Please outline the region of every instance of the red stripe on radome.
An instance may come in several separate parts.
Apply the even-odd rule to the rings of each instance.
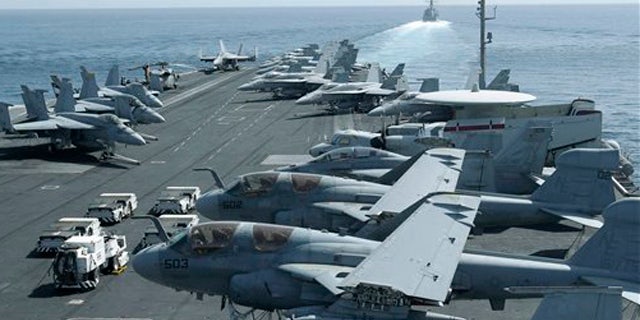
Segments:
[[[459,131],[474,131],[487,130],[500,129],[504,129],[506,125],[502,124],[493,124],[491,125],[477,125],[463,126],[459,126],[445,127],[444,132]]]

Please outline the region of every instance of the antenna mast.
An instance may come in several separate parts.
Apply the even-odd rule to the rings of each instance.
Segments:
[[[492,35],[491,31],[485,34],[485,25],[486,21],[496,19],[496,14],[497,6],[494,6],[493,11],[493,16],[487,17],[485,10],[485,0],[479,0],[476,15],[480,20],[480,67],[479,80],[478,84],[480,89],[485,89],[486,85],[485,77],[486,69],[485,64],[486,57],[485,59],[486,44],[492,43]]]

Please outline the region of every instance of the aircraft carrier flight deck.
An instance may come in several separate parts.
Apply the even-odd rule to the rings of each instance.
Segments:
[[[354,128],[378,131],[382,124],[380,119],[349,113],[328,116],[315,106],[300,106],[289,100],[273,100],[270,94],[238,92],[236,88],[254,76],[254,68],[239,71],[208,74],[198,73],[182,76],[180,88],[160,95],[166,106],[160,111],[168,122],[144,127],[140,131],[160,138],[143,147],[119,147],[118,152],[141,161],[141,165],[98,161],[93,156],[70,153],[61,158],[50,156],[46,145],[33,149],[19,146],[6,138],[0,142],[0,200],[3,204],[0,237],[3,245],[0,249],[0,317],[6,319],[221,319],[227,318],[227,310],[220,310],[221,298],[207,296],[201,301],[187,292],[178,292],[143,279],[130,267],[120,275],[101,276],[99,286],[93,291],[61,293],[56,291],[52,282],[51,259],[38,257],[32,253],[39,234],[57,219],[67,216],[84,217],[88,204],[99,194],[105,192],[132,192],[138,194],[139,204],[136,215],[146,214],[161,190],[170,185],[195,185],[204,191],[212,188],[213,180],[207,172],[193,172],[194,168],[207,167],[214,168],[225,182],[245,173],[270,169],[308,159],[307,150],[312,146],[327,139],[338,129]],[[555,233],[514,228],[501,233],[488,233],[469,239],[467,248],[516,253],[528,255],[540,250],[562,250],[587,239],[578,230],[568,226]],[[505,311],[491,311],[488,301],[453,301],[447,306],[433,311],[473,319],[528,319],[539,304],[539,299],[507,301]],[[149,221],[128,219],[107,229],[126,235],[130,252],[134,248],[149,225]]]

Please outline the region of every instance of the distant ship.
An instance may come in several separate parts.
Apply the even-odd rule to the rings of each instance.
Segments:
[[[437,21],[438,17],[438,11],[434,8],[433,1],[434,0],[430,0],[429,2],[429,6],[425,9],[423,16],[423,22],[430,22]]]

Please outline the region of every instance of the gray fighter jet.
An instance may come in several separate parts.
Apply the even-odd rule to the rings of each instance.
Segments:
[[[257,50],[255,47],[254,50],[253,55],[249,56],[245,55],[242,55],[242,46],[241,44],[237,54],[235,53],[228,52],[222,40],[219,40],[219,53],[214,56],[204,56],[201,50],[199,57],[200,61],[207,62],[212,62],[214,70],[228,71],[231,70],[239,70],[239,62],[251,61],[255,61],[257,57]]]
[[[170,239],[164,234],[164,242],[139,252],[132,263],[136,273],[153,282],[175,289],[196,293],[200,299],[204,295],[221,295],[233,303],[264,310],[283,310],[286,316],[300,317],[313,315],[331,319],[424,319],[426,315],[411,307],[440,305],[449,299],[488,299],[493,310],[502,310],[507,299],[540,297],[543,293],[535,292],[516,294],[504,289],[536,287],[581,286],[618,286],[622,288],[622,297],[640,305],[640,268],[637,263],[640,250],[640,198],[620,200],[607,207],[603,214],[606,223],[569,260],[563,260],[475,251],[461,252],[478,206],[479,198],[439,192],[422,197],[392,218],[378,222],[375,230],[387,230],[382,243],[320,231],[248,222],[222,221],[200,224]]]
[[[433,191],[428,179],[435,179],[433,170],[445,163],[463,170],[464,151],[457,149],[432,149],[424,153],[392,186],[329,176],[279,172],[263,172],[244,175],[227,188],[215,189],[204,194],[196,203],[197,212],[213,220],[225,220],[229,219],[272,223],[336,231],[346,230],[352,233],[360,229],[362,224],[385,216],[379,208],[385,204],[384,197],[390,197],[389,190],[402,190],[406,201],[415,200],[414,195],[424,195]],[[575,149],[563,153],[557,160],[556,170],[531,196],[517,196],[506,194],[461,191],[481,197],[480,210],[482,214],[477,217],[475,232],[479,234],[486,227],[502,227],[525,226],[554,223],[564,219],[592,227],[600,227],[601,223],[597,218],[604,208],[616,199],[615,186],[610,173],[618,168],[619,151],[614,149]]]
[[[147,144],[141,135],[126,126],[124,122],[113,114],[103,114],[99,115],[86,113],[64,112],[49,115],[42,90],[31,91],[27,86],[22,86],[23,98],[27,112],[27,121],[12,124],[7,104],[0,104],[0,124],[6,133],[28,133],[51,138],[51,149],[58,150],[74,146],[86,152],[103,151],[101,158],[121,160],[131,162],[137,162],[114,153],[116,142],[131,145],[142,145]]]
[[[398,96],[409,89],[406,81],[402,75],[405,64],[399,64],[389,76],[383,79],[383,77],[378,64],[372,64],[366,82],[334,83],[336,82],[326,84],[314,91],[305,95],[297,100],[295,104],[305,105],[316,104],[327,104],[334,109],[343,109],[370,110],[379,105],[383,97]]]
[[[162,108],[164,105],[160,100],[141,83],[130,83],[126,85],[122,85],[118,66],[114,65],[110,70],[104,87],[99,88],[96,81],[95,74],[89,71],[83,66],[81,66],[81,76],[83,80],[83,84],[80,92],[79,99],[97,98],[102,96],[111,97],[123,94],[131,95],[137,98],[148,107],[155,108]]]
[[[238,90],[247,91],[272,92],[275,98],[298,98],[306,94],[315,90],[328,83],[340,81],[344,82],[348,81],[348,70],[351,70],[357,55],[357,49],[347,48],[338,50],[336,53],[326,53],[321,56],[316,67],[310,72],[276,72],[272,71],[264,74],[238,87]]]
[[[154,110],[146,106],[138,99],[131,95],[125,94],[116,95],[111,98],[89,98],[82,100],[76,100],[73,96],[73,88],[70,80],[65,78],[61,79],[52,75],[52,84],[57,97],[55,108],[57,112],[77,112],[102,113],[112,113],[121,118],[129,120],[133,124],[144,124],[163,123],[166,121],[164,117]]]
[[[546,155],[547,146],[552,139],[551,128],[542,126],[538,127],[533,126],[522,131],[520,135],[514,135],[512,139],[505,142],[506,147],[494,152],[483,150],[467,150],[464,163],[462,176],[458,185],[458,189],[515,194],[528,194],[533,192],[538,186],[530,176],[542,174]],[[333,175],[391,185],[421,156],[421,152],[412,157],[405,156],[384,150],[368,147],[344,147],[329,151],[305,163],[294,164],[276,169],[276,171],[299,172]]]

